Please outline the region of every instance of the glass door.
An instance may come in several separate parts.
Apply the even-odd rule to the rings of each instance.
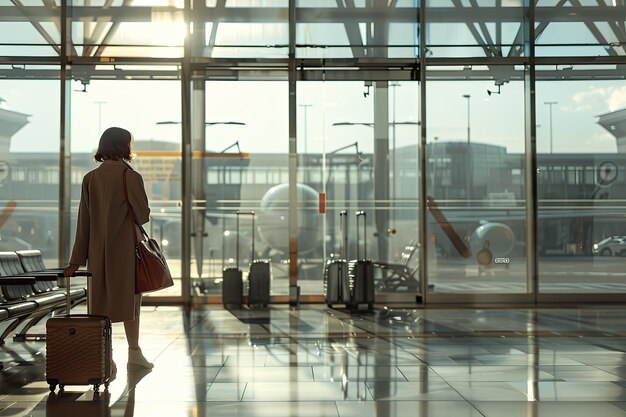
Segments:
[[[289,286],[288,267],[289,250],[288,245],[288,108],[287,82],[273,81],[202,81],[194,82],[192,106],[192,177],[191,262],[190,267],[192,296],[211,302],[221,302],[222,272],[225,267],[237,266],[242,270],[245,288],[250,262],[254,259],[269,259],[271,267],[271,295],[274,301],[286,300]],[[254,227],[250,216],[242,216],[237,223],[237,211],[254,213]]]
[[[301,211],[298,215],[299,227],[307,231],[307,239],[298,243],[300,263],[299,282],[303,295],[323,294],[323,271],[326,260],[339,257],[351,260],[364,257],[374,261],[377,302],[410,295],[412,301],[419,290],[418,209],[418,122],[419,82],[388,82],[338,81],[334,82],[299,82],[298,87],[298,152],[299,156],[298,185],[302,191]],[[342,233],[340,214],[346,210],[345,239]],[[365,222],[357,223],[356,211],[365,211]]]

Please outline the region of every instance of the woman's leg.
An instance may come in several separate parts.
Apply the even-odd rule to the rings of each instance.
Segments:
[[[128,361],[128,370],[148,369],[153,367],[154,365],[147,360],[143,355],[139,346],[139,331],[140,317],[141,295],[137,294],[135,300],[135,320],[129,321],[125,321],[124,324],[126,334],[129,348]]]
[[[132,349],[139,349],[139,336],[140,314],[141,298],[141,294],[137,294],[135,297],[135,320],[124,321],[124,325],[125,331],[129,348]]]
[[[137,315],[134,320],[130,321],[124,321],[124,327],[127,339],[128,345],[130,349],[139,349],[139,316]]]

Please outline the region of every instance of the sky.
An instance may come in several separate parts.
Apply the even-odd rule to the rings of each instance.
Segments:
[[[176,81],[95,81],[82,93],[82,85],[76,82],[72,91],[71,148],[73,152],[92,152],[96,147],[101,131],[110,126],[121,126],[133,132],[136,140],[162,140],[180,143],[180,124],[164,125],[158,122],[181,120],[180,82]],[[496,90],[492,81],[450,82],[438,81],[427,84],[427,141],[465,141],[467,137],[468,114],[466,94],[470,95],[470,129],[472,142],[495,144],[506,147],[509,153],[524,152],[523,82],[508,82],[501,87],[501,94],[487,95],[487,89]],[[288,153],[288,94],[286,82],[208,82],[206,86],[206,120],[212,122],[240,121],[246,125],[220,125],[207,127],[207,151],[220,151],[238,140],[243,153]],[[626,107],[626,81],[558,81],[553,82],[537,82],[537,132],[539,152],[550,152],[550,122],[548,101],[558,102],[552,108],[552,125],[554,153],[616,153],[615,140],[597,122],[597,116]],[[314,153],[328,152],[358,141],[361,152],[373,151],[373,128],[364,126],[332,126],[344,122],[360,123],[373,121],[374,88],[367,89],[363,82],[302,82],[298,84],[298,126],[299,150]],[[30,115],[30,123],[14,136],[11,147],[11,152],[58,152],[59,110],[59,86],[57,81],[0,80],[0,95],[9,109]],[[403,82],[395,90],[395,121],[400,122],[417,122],[419,118],[419,83]],[[396,147],[415,145],[418,139],[417,125],[397,125]],[[394,88],[390,88],[390,123],[394,118]],[[304,127],[305,112],[307,121],[305,136]]]

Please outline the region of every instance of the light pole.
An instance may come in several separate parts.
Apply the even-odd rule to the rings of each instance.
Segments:
[[[304,131],[304,153],[307,154],[308,152],[307,148],[308,136],[308,122],[307,118],[308,114],[308,109],[314,106],[311,104],[301,104],[298,106],[304,108],[304,123],[303,127]]]
[[[101,127],[102,121],[102,105],[108,103],[105,101],[94,101],[94,103],[98,105],[98,135],[99,137],[102,133],[102,129]]]
[[[471,94],[465,94],[461,97],[467,99],[467,160],[468,172],[466,178],[466,198],[471,199],[471,184],[473,172],[473,166],[471,158],[471,154],[470,141],[471,137],[470,130],[470,104]]]
[[[543,103],[549,106],[549,128],[550,148],[550,152],[552,155],[553,151],[553,134],[552,113],[552,106],[556,104],[558,104],[558,102],[554,101],[548,101]]]
[[[391,161],[392,163],[392,173],[393,179],[391,191],[391,200],[395,202],[396,194],[397,173],[396,170],[396,88],[400,86],[400,82],[391,82],[388,86],[393,87],[392,94],[392,152],[393,152]]]
[[[302,107],[304,111],[304,122],[303,126],[304,132],[303,139],[304,137],[304,158],[308,158],[308,150],[307,146],[308,140],[308,109],[314,106],[311,104],[300,104],[299,107]],[[307,184],[309,180],[309,174],[308,176],[309,168],[304,161],[304,180]],[[305,159],[302,160],[306,161]]]

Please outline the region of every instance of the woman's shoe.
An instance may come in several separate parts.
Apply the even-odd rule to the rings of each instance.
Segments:
[[[134,371],[135,370],[146,369],[150,369],[154,367],[154,364],[150,362],[144,357],[140,348],[135,349],[129,348],[128,364],[127,366],[128,370]]]

